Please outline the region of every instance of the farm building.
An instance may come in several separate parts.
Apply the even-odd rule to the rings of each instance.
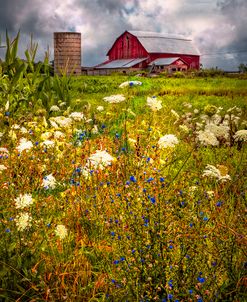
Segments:
[[[110,58],[105,62],[95,67],[98,72],[102,74],[106,73],[110,73],[114,71],[128,72],[134,70],[142,70],[148,68],[153,71],[169,70],[168,72],[192,69],[199,69],[200,65],[200,55],[198,50],[193,44],[192,40],[183,37],[151,32],[135,31],[126,31],[117,38],[106,55]]]

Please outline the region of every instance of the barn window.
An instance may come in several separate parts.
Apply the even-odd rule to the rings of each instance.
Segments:
[[[129,49],[129,38],[130,37],[126,36],[127,46],[128,51]]]

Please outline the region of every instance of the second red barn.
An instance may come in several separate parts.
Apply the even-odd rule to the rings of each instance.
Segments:
[[[110,49],[107,54],[109,58],[109,60],[97,66],[97,69],[110,69],[114,70],[137,69],[144,69],[148,67],[155,67],[156,70],[168,69],[170,71],[177,71],[191,69],[200,69],[200,56],[199,52],[191,40],[183,37],[151,32],[135,31],[126,31],[118,37]]]

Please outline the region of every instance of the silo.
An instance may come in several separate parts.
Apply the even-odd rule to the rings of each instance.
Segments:
[[[65,71],[69,74],[80,75],[81,73],[81,33],[71,32],[54,32],[54,69],[55,73],[60,74]]]

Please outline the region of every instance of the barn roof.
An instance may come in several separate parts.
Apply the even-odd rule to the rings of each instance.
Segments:
[[[178,57],[174,57],[170,58],[159,58],[149,63],[149,65],[163,66],[167,66],[170,65],[176,61],[179,60],[183,61],[184,63],[188,65],[185,61]]]
[[[107,68],[111,69],[118,68],[128,68],[133,66],[147,59],[148,58],[139,58],[135,59],[124,59],[114,60],[101,65],[96,67],[98,69],[103,69]]]
[[[171,58],[159,58],[149,63],[149,65],[153,65],[162,66],[170,65],[171,64],[179,59],[179,57],[175,57]]]
[[[199,51],[194,45],[191,39],[186,38],[181,36],[176,36],[167,34],[151,32],[137,31],[127,31],[131,34],[137,37],[137,38],[149,54],[150,53],[170,53],[177,54],[200,55]]]

